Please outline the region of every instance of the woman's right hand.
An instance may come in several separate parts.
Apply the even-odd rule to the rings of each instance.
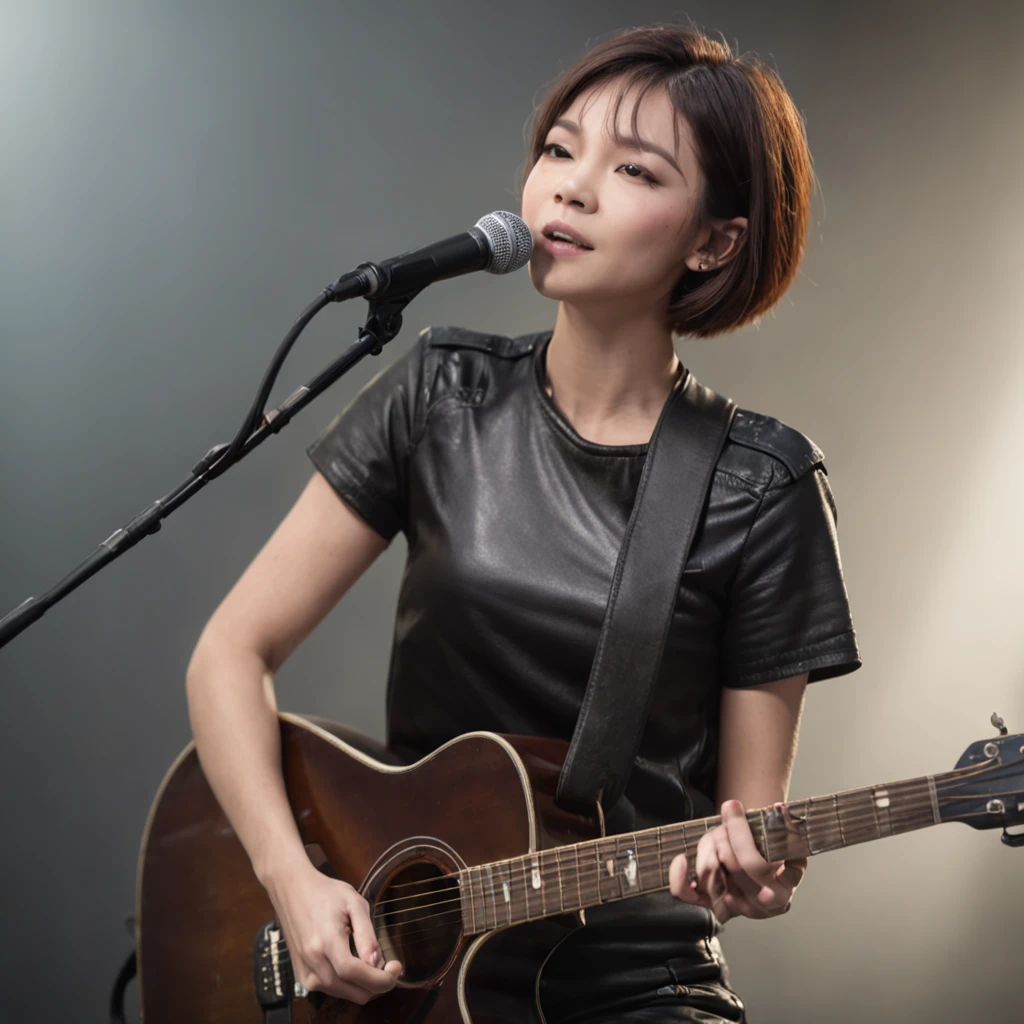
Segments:
[[[393,988],[403,968],[398,960],[385,961],[371,920],[368,902],[349,883],[326,876],[309,861],[308,866],[288,872],[284,877],[265,884],[286,938],[295,980],[309,991],[321,991],[362,1005]],[[352,955],[349,936],[353,936],[357,956]]]

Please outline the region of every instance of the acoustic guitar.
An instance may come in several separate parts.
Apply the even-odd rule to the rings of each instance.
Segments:
[[[686,852],[691,879],[698,839],[722,821],[712,817],[606,837],[599,806],[590,817],[563,811],[553,799],[568,744],[558,740],[480,732],[459,736],[411,766],[399,765],[382,745],[325,719],[281,713],[282,766],[290,806],[312,861],[326,874],[347,881],[368,900],[384,958],[401,960],[404,969],[395,988],[363,1005],[304,990],[293,975],[285,938],[245,851],[205,780],[193,743],[183,750],[162,781],[145,826],[137,874],[136,927],[139,997],[145,1024],[287,1024],[291,1022],[382,1024],[506,1024],[545,1021],[538,997],[540,970],[558,943],[584,923],[586,908],[668,888],[668,868],[674,855]],[[768,861],[809,856],[954,820],[982,829],[1002,826],[1004,843],[1020,847],[1024,836],[1005,830],[1024,821],[1024,734],[1010,735],[994,714],[999,735],[970,744],[953,771],[800,800],[746,812],[758,849]]]

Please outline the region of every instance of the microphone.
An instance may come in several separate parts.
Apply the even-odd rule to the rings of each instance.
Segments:
[[[338,280],[330,289],[332,301],[341,301],[352,297],[415,294],[433,282],[480,270],[495,274],[504,274],[518,270],[529,261],[533,246],[533,236],[528,226],[519,216],[507,211],[495,211],[482,217],[468,230],[377,263],[365,262]]]

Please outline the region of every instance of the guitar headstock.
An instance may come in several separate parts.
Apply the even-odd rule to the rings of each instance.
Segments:
[[[937,780],[940,814],[942,821],[961,821],[977,829],[1003,827],[1002,842],[1014,847],[1024,845],[1024,833],[1012,834],[1006,831],[1007,826],[1024,824],[1024,734],[1008,735],[1002,719],[994,712],[991,721],[999,730],[999,735],[972,743],[957,762],[956,770]]]

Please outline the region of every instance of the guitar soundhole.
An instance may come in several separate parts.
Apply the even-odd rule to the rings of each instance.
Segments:
[[[457,875],[449,874],[436,863],[418,860],[399,868],[375,895],[373,917],[376,934],[386,960],[398,959],[404,965],[400,983],[408,985],[422,984],[437,977],[449,966],[457,950],[462,932],[461,900]]]

